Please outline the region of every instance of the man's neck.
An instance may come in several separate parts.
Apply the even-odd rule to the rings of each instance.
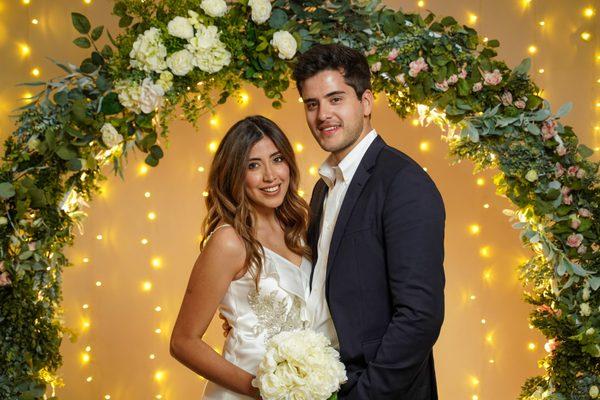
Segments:
[[[343,149],[338,152],[331,153],[332,158],[330,159],[336,164],[334,165],[339,165],[340,162],[360,143],[373,129],[369,123],[365,125],[363,130],[359,136],[356,141],[349,146]]]

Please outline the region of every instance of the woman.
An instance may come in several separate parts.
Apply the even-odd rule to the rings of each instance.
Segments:
[[[305,305],[311,268],[308,258],[309,250],[305,243],[308,215],[307,203],[297,194],[299,174],[292,148],[287,138],[275,123],[262,116],[252,116],[241,120],[231,127],[223,139],[212,163],[208,181],[207,214],[203,227],[204,241],[193,269],[171,339],[171,354],[184,365],[211,381],[205,390],[204,399],[221,400],[259,398],[258,390],[251,384],[265,351],[265,341],[281,331],[307,327],[308,321]],[[226,338],[222,357],[201,339],[218,308],[231,328]]]

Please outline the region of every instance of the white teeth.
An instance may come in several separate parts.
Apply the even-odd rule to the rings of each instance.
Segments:
[[[261,189],[264,191],[269,192],[274,192],[278,190],[279,186],[273,186],[275,187]]]

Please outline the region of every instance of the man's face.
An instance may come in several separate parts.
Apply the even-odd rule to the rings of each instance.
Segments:
[[[373,98],[370,90],[365,91],[360,100],[357,96],[355,90],[345,82],[342,73],[337,70],[325,70],[304,81],[302,85],[302,96],[308,125],[313,135],[323,150],[333,153],[339,163],[352,149],[371,129],[369,118],[372,110]]]

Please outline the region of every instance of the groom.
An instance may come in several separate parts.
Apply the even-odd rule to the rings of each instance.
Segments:
[[[314,188],[311,201],[312,218],[308,233],[314,263],[310,297],[308,303],[313,315],[313,328],[325,334],[339,350],[347,371],[348,381],[341,389],[338,398],[352,400],[431,400],[438,399],[432,348],[439,334],[444,315],[444,295],[443,246],[445,213],[442,199],[434,183],[418,164],[403,153],[387,145],[371,126],[373,99],[368,62],[361,53],[341,45],[333,44],[315,46],[299,57],[293,75],[304,104],[307,122],[314,137],[322,148],[331,154],[318,170],[321,177]]]

